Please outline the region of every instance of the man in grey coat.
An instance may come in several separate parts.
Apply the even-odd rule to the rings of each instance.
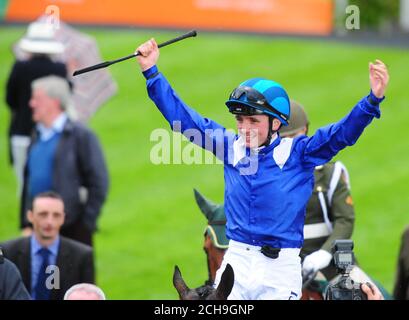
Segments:
[[[69,85],[65,79],[55,76],[48,76],[32,81],[32,93],[30,104],[36,126],[32,136],[32,140],[28,153],[24,176],[23,191],[21,201],[21,226],[24,235],[29,235],[31,228],[26,216],[28,210],[34,197],[38,194],[48,191],[54,191],[60,194],[64,201],[66,210],[66,219],[61,231],[62,235],[92,246],[92,236],[97,227],[97,221],[108,190],[108,174],[103,154],[97,138],[90,130],[81,124],[70,120],[64,110],[69,103],[70,95]]]

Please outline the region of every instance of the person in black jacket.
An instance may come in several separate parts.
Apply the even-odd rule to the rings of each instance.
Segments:
[[[54,30],[50,24],[39,22],[30,23],[26,36],[19,43],[20,48],[25,52],[29,54],[29,59],[25,61],[16,61],[13,66],[7,81],[6,90],[6,101],[11,113],[9,129],[10,159],[17,177],[18,187],[18,192],[21,193],[24,166],[26,158],[27,147],[29,146],[31,132],[34,126],[31,109],[29,106],[29,102],[31,95],[31,82],[36,79],[49,75],[56,75],[67,78],[67,70],[65,64],[52,61],[51,56],[55,54],[59,54],[63,52],[64,46],[60,43],[54,40]]]
[[[33,234],[28,237],[22,237],[8,241],[2,244],[4,256],[12,261],[16,265],[20,272],[25,286],[31,294],[32,298],[36,300],[62,300],[66,291],[76,283],[94,283],[95,277],[93,251],[91,247],[70,239],[60,236],[60,229],[63,224],[65,217],[63,200],[59,195],[53,192],[44,192],[35,197],[32,205],[33,209],[29,211],[27,216],[33,226]]]
[[[2,251],[0,247],[0,300],[30,300],[31,298],[24,285],[22,281],[21,276],[16,266],[9,260],[3,257]]]
[[[397,268],[395,278],[395,282],[393,292],[394,298],[397,300],[409,300],[409,227],[406,227],[401,236],[400,248],[397,263]]]
[[[92,234],[97,228],[97,220],[108,191],[108,174],[103,154],[97,138],[89,129],[79,123],[69,120],[66,114],[65,110],[70,98],[69,86],[64,79],[56,76],[48,76],[32,82],[33,93],[30,102],[36,127],[29,150],[24,175],[24,182],[21,203],[21,227],[27,236],[30,232],[29,224],[26,214],[34,197],[39,193],[51,190],[60,194],[64,201],[66,216],[65,222],[61,230],[62,235],[92,246]]]

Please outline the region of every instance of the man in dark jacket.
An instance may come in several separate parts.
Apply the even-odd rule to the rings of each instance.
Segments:
[[[400,300],[409,300],[409,227],[407,227],[402,234],[401,238],[400,249],[397,264],[397,269],[396,273],[394,289],[393,294],[395,299]]]
[[[21,237],[2,244],[4,255],[16,265],[20,272],[25,286],[31,294],[32,298],[36,300],[62,300],[66,291],[72,286],[78,283],[94,283],[94,261],[92,248],[76,241],[60,236],[60,229],[65,220],[64,204],[60,196],[53,192],[40,193],[35,197],[32,205],[33,209],[28,211],[27,217],[33,226],[33,234],[29,237]]]
[[[69,86],[63,78],[52,76],[36,79],[32,84],[33,92],[30,104],[33,111],[33,118],[36,123],[36,130],[33,135],[28,154],[24,177],[24,183],[21,206],[21,227],[28,231],[29,224],[25,215],[34,197],[39,193],[51,190],[60,194],[64,200],[66,211],[65,223],[61,231],[62,235],[92,246],[92,235],[97,227],[97,220],[106,197],[108,188],[108,175],[101,147],[96,137],[89,129],[78,123],[69,120],[64,111],[70,98]]]
[[[65,64],[52,61],[51,56],[54,54],[59,54],[63,52],[64,46],[60,43],[54,40],[54,30],[50,24],[39,22],[30,23],[26,36],[19,43],[20,48],[29,55],[29,59],[25,61],[16,61],[13,66],[8,79],[6,87],[6,101],[9,107],[11,114],[11,121],[9,126],[10,148],[10,159],[13,164],[14,170],[17,177],[19,193],[21,192],[24,166],[26,159],[26,154],[30,141],[30,135],[34,126],[31,109],[29,106],[29,102],[31,95],[31,82],[36,79],[49,75],[55,75],[66,78],[67,72]]]
[[[2,251],[0,247],[0,300],[30,300],[30,296],[25,287],[22,281],[21,276],[18,270],[14,264],[9,260],[3,257]]]

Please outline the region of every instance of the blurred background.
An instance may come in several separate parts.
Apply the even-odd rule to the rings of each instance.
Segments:
[[[25,34],[28,23],[46,15],[92,39],[98,53],[84,51],[71,62],[71,71],[107,60],[115,59],[132,53],[139,44],[152,37],[160,43],[191,29],[198,29],[198,37],[164,48],[158,66],[185,102],[204,115],[232,129],[236,124],[224,104],[232,89],[244,80],[253,77],[264,77],[278,81],[286,88],[290,97],[302,103],[310,116],[310,135],[319,127],[340,119],[369,91],[368,62],[379,58],[388,65],[391,78],[386,101],[381,105],[382,117],[371,124],[356,145],[337,156],[349,169],[356,216],[354,235],[355,253],[363,270],[391,291],[394,280],[401,233],[409,221],[409,144],[407,140],[409,64],[409,0],[352,0],[348,1],[312,0],[161,0],[148,2],[125,0],[28,1],[18,0],[0,0],[0,242],[19,236],[18,219],[19,202],[16,195],[16,179],[8,162],[7,131],[10,116],[5,100],[6,82],[16,55],[15,43]],[[110,299],[178,299],[172,284],[174,264],[179,266],[187,283],[192,287],[200,286],[207,278],[206,258],[202,248],[206,220],[194,202],[193,187],[217,203],[223,202],[223,169],[221,165],[155,165],[150,160],[151,149],[156,143],[150,140],[151,131],[169,126],[146,95],[145,81],[135,61],[131,60],[110,67],[108,75],[112,81],[108,94],[94,105],[101,89],[90,80],[92,95],[81,107],[83,119],[99,137],[106,157],[111,183],[108,198],[99,221],[99,230],[95,239],[97,283]],[[359,7],[358,21],[354,8]],[[94,71],[93,77],[98,78],[99,71]],[[78,47],[74,39],[70,46]]]

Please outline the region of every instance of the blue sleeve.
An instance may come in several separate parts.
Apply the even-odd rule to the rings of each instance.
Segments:
[[[143,72],[144,75],[147,80],[147,88],[149,96],[169,123],[173,131],[182,133],[189,140],[199,146],[213,153],[221,161],[226,162],[227,158],[227,151],[230,139],[234,141],[234,134],[228,131],[222,126],[208,118],[205,118],[185,104],[178,96],[166,79],[158,70],[156,66],[154,66]]]
[[[300,153],[301,160],[306,167],[313,167],[324,164],[331,160],[337,153],[346,147],[354,145],[364,130],[371,122],[374,117],[379,118],[380,114],[379,104],[384,98],[380,99],[374,96],[372,92],[361,100],[360,100],[350,113],[338,122],[318,129],[313,136],[300,138],[295,145],[296,152]],[[372,104],[368,101],[371,100]]]

